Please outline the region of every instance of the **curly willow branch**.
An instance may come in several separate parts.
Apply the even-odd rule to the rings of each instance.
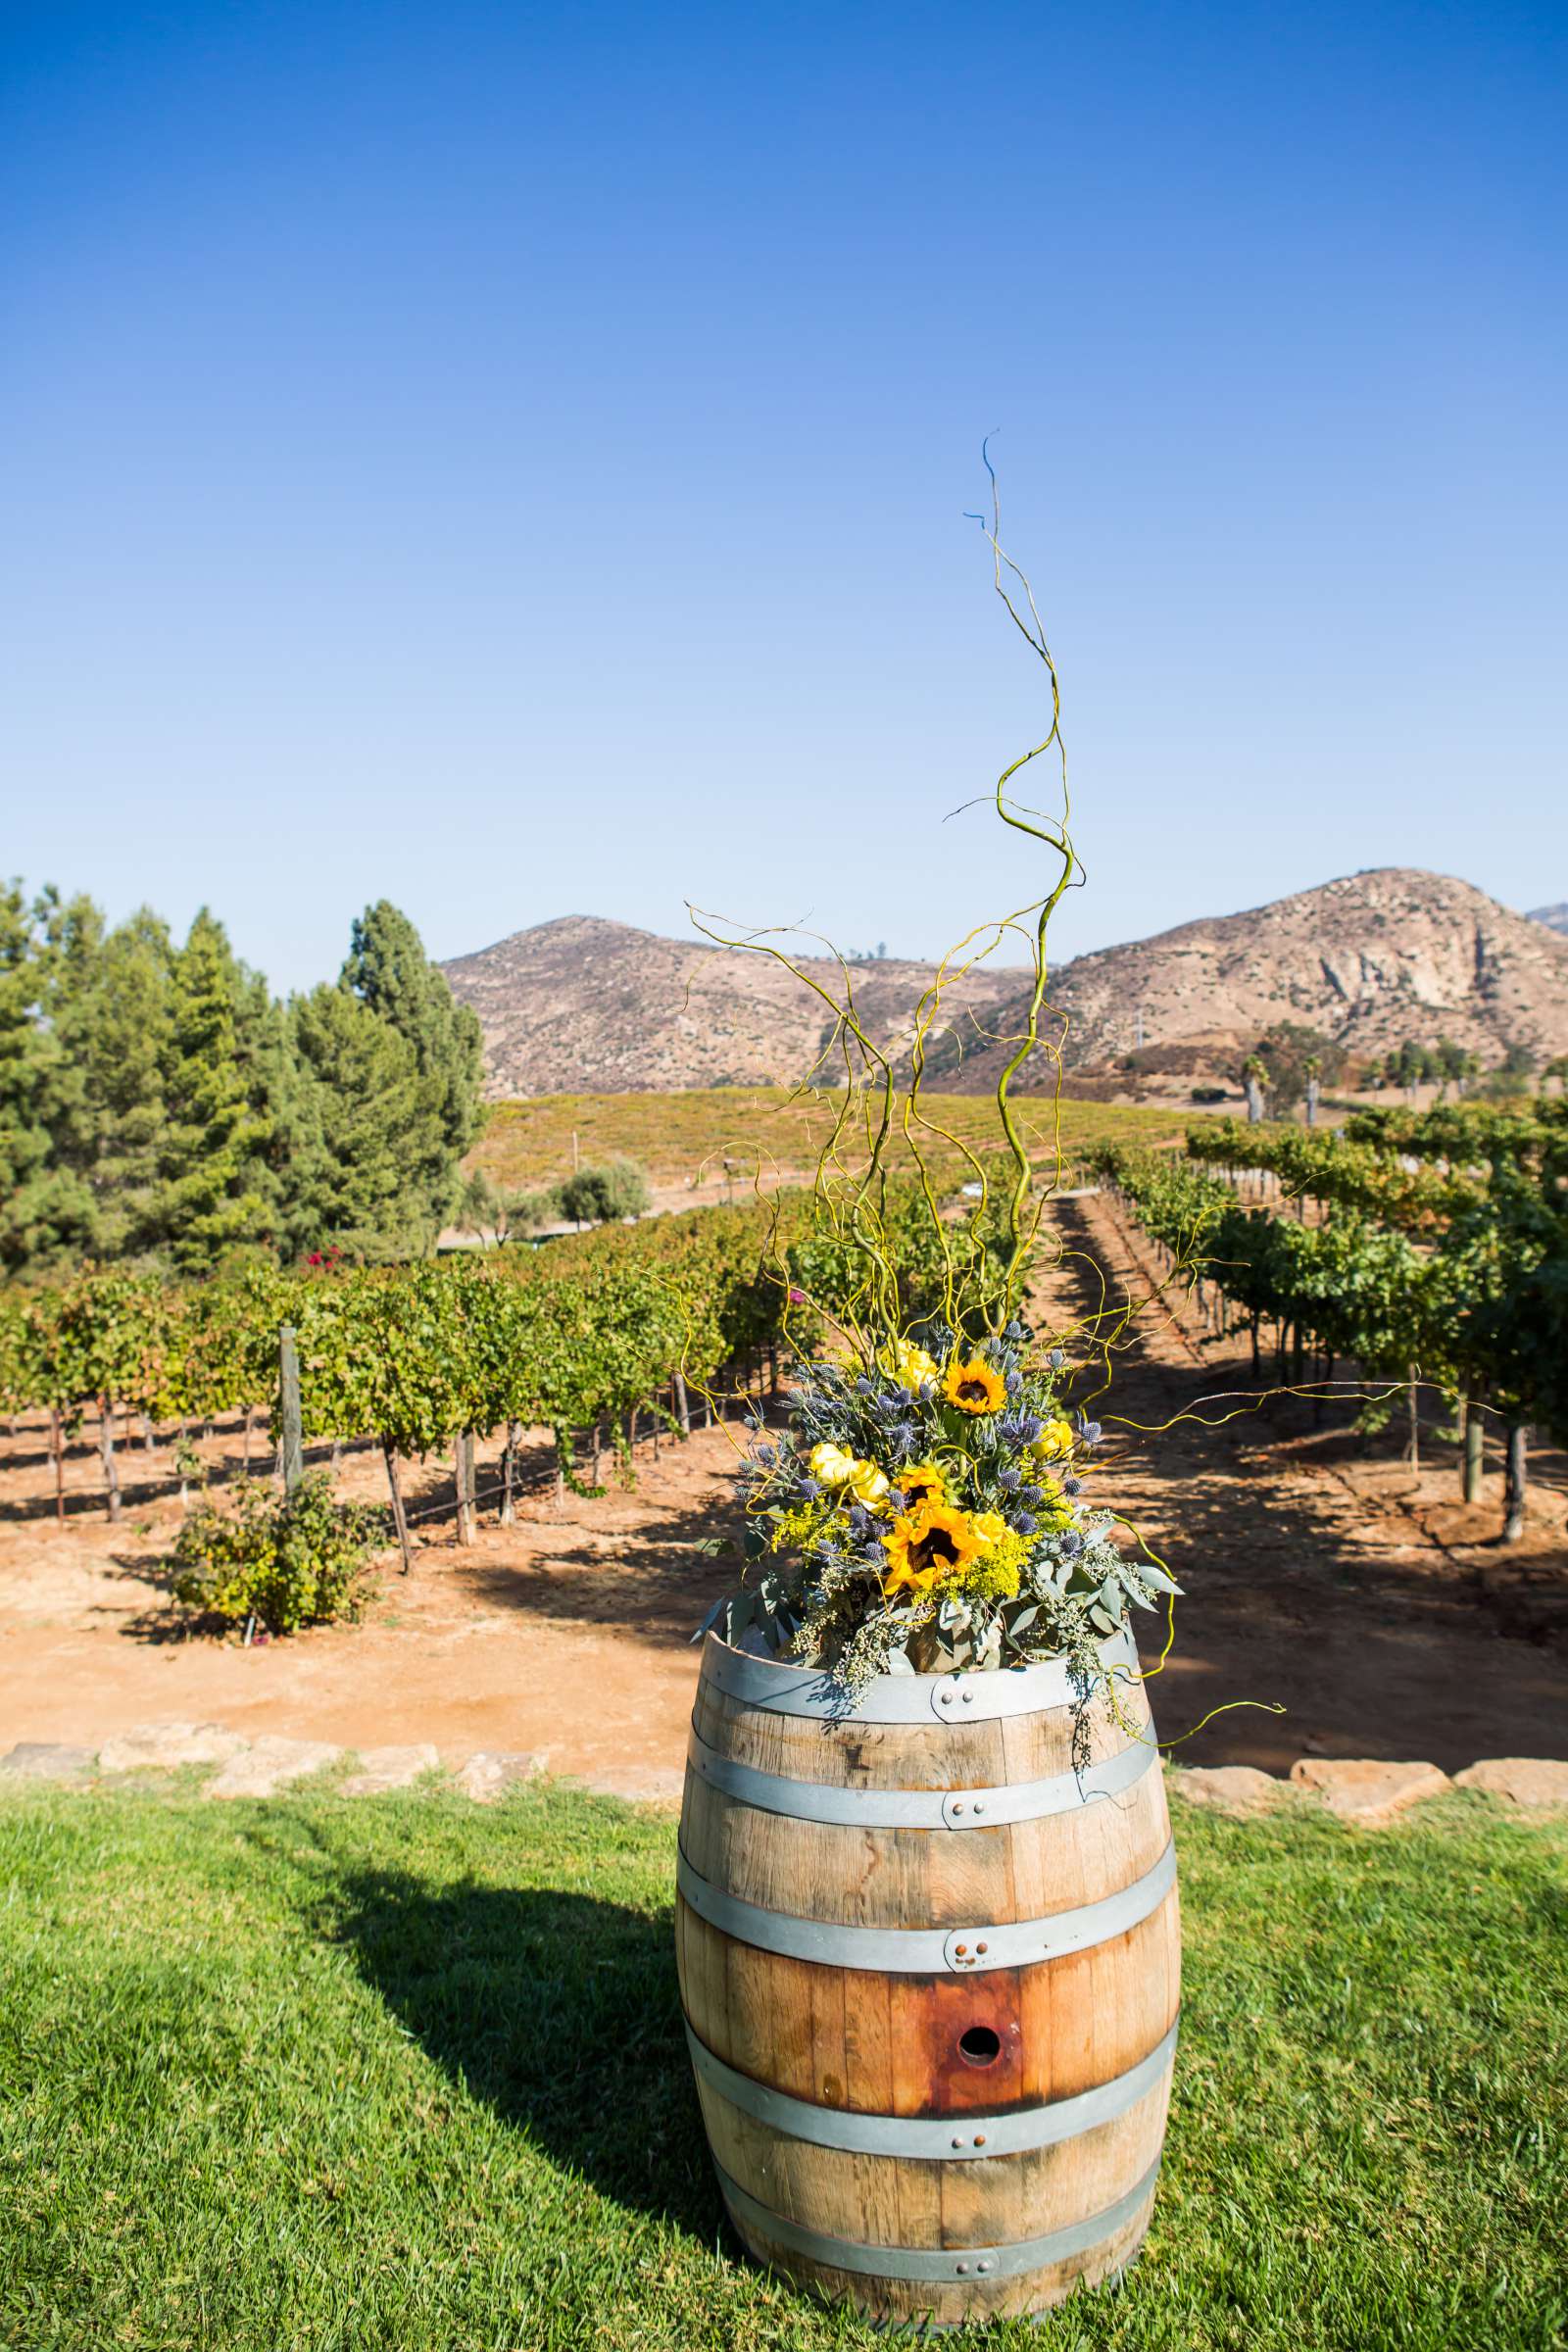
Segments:
[[[879,1043],[861,1017],[852,964],[830,943],[799,926],[754,929],[689,906],[694,927],[720,949],[767,956],[819,1000],[831,1018],[814,1065],[791,1099],[825,1097],[830,1066],[841,1070],[828,1137],[817,1153],[811,1187],[822,1229],[853,1257],[858,1272],[828,1313],[822,1300],[808,1301],[866,1359],[900,1327],[900,1287],[888,1189],[896,1158],[906,1170],[940,1253],[941,1319],[954,1329],[1001,1331],[1018,1311],[1036,1258],[1046,1199],[1062,1182],[1061,1059],[1066,1023],[1048,1003],[1048,926],[1065,891],[1083,878],[1067,830],[1070,812],[1057,673],[1029,580],[1002,546],[997,475],[985,446],[982,453],[991,484],[991,518],[978,517],[992,551],[995,592],[1044,668],[1049,682],[1050,723],[1046,736],[1004,768],[989,797],[1004,825],[1045,846],[1058,867],[1044,896],[976,925],[942,957],[901,1036]],[[994,1031],[973,1010],[963,1016],[975,1038],[1006,1054],[994,1093],[1005,1179],[1000,1188],[984,1152],[930,1104],[925,1091],[938,1039],[961,1059],[961,1040],[945,1001],[1011,936],[1027,947],[1017,1021]],[[1052,1061],[1049,1183],[1039,1178],[1029,1130],[1012,1102],[1013,1085],[1030,1057],[1043,1051]],[[1010,787],[1023,768],[1054,751],[1060,775],[1061,810],[1055,817],[1020,804]],[[775,1218],[769,1253],[773,1275],[795,1296]],[[973,1211],[956,1223],[943,1209],[961,1181],[969,1186]],[[787,939],[809,940],[827,952],[824,960],[778,943]],[[1001,1227],[994,1245],[987,1240],[1001,1189]]]

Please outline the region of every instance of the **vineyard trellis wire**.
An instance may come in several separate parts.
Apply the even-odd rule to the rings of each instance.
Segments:
[[[394,1267],[282,1270],[257,1262],[208,1282],[175,1285],[117,1268],[85,1269],[59,1286],[0,1294],[0,1410],[48,1412],[58,1513],[64,1518],[64,1439],[97,1416],[106,1509],[117,1520],[122,1508],[114,1432],[117,1414],[174,1428],[181,1488],[192,1465],[187,1433],[226,1414],[243,1413],[247,1448],[259,1406],[276,1438],[279,1334],[293,1331],[304,1442],[375,1443],[383,1451],[393,1521],[406,1564],[412,1519],[402,1491],[399,1460],[453,1449],[460,1517],[475,1507],[472,1438],[504,1432],[498,1494],[503,1522],[513,1518],[523,1430],[551,1432],[558,1487],[583,1488],[580,1452],[596,1485],[606,1451],[627,1461],[639,1419],[683,1435],[693,1413],[746,1402],[748,1370],[765,1356],[776,1370],[795,1277],[827,1302],[857,1280],[849,1255],[815,1234],[793,1195],[593,1230],[536,1250],[506,1248]],[[939,1247],[923,1230],[912,1186],[894,1192],[902,1278],[916,1305],[940,1281]],[[797,1306],[791,1339],[807,1336]]]
[[[1230,1121],[1206,1123],[1189,1138],[1189,1161],[1111,1146],[1097,1155],[1100,1174],[1167,1256],[1169,1279],[1197,1291],[1205,1312],[1246,1321],[1258,1370],[1260,1325],[1276,1324],[1278,1359],[1299,1386],[1309,1351],[1332,1381],[1336,1362],[1353,1362],[1368,1379],[1403,1382],[1410,1396],[1413,1456],[1418,1384],[1432,1384],[1456,1403],[1464,1430],[1466,1499],[1479,1492],[1481,1414],[1496,1414],[1505,1431],[1505,1542],[1523,1533],[1527,1428],[1534,1424],[1568,1437],[1568,1124],[1553,1102],[1529,1118],[1455,1107],[1416,1117],[1381,1117],[1343,1139],[1286,1132],[1261,1135]],[[1239,1198],[1235,1178],[1246,1171],[1268,1171],[1300,1213],[1295,1219]]]

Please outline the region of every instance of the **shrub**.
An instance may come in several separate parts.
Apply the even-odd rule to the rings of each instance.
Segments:
[[[367,1506],[334,1503],[329,1472],[307,1473],[291,1496],[281,1496],[262,1482],[245,1482],[234,1503],[224,1508],[204,1496],[185,1521],[174,1548],[174,1596],[187,1606],[229,1623],[243,1623],[253,1616],[267,1629],[279,1634],[360,1613],[370,1553],[388,1539],[384,1513]]]
[[[600,1166],[583,1168],[562,1184],[558,1194],[562,1215],[580,1223],[603,1223],[639,1215],[652,1205],[646,1175],[636,1162],[621,1155]]]

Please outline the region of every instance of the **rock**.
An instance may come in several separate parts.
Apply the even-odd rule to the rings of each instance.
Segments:
[[[1497,1758],[1479,1761],[1455,1776],[1456,1786],[1482,1790],[1523,1808],[1533,1809],[1568,1805],[1568,1762],[1536,1758]]]
[[[221,1799],[268,1796],[303,1777],[318,1772],[342,1754],[340,1746],[269,1735],[258,1740],[247,1750],[232,1757],[202,1791],[204,1797]]]
[[[1373,1828],[1384,1826],[1412,1804],[1446,1792],[1452,1785],[1446,1775],[1431,1763],[1303,1757],[1292,1765],[1291,1781],[1318,1795],[1336,1816],[1359,1826]]]
[[[26,1780],[75,1784],[84,1782],[92,1776],[95,1763],[94,1751],[88,1747],[43,1742],[18,1742],[0,1761],[0,1775],[16,1781]]]
[[[1207,1768],[1172,1767],[1167,1778],[1172,1791],[1188,1801],[1236,1816],[1258,1814],[1300,1794],[1298,1787],[1250,1766]]]
[[[536,1778],[543,1769],[543,1758],[531,1752],[481,1751],[469,1757],[456,1776],[458,1787],[474,1801],[483,1803],[496,1801],[509,1788]]]
[[[434,1744],[392,1745],[360,1750],[360,1770],[341,1784],[341,1793],[354,1796],[371,1795],[408,1787],[423,1775],[438,1768],[440,1759]]]
[[[216,1724],[196,1725],[179,1721],[139,1726],[106,1743],[99,1753],[99,1769],[110,1774],[152,1768],[170,1769],[196,1764],[223,1764],[244,1750],[248,1743],[242,1737]]]

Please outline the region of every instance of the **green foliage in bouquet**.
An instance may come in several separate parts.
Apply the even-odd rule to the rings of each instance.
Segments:
[[[1060,1179],[1059,1094],[1065,1020],[1048,1002],[1048,923],[1081,869],[1072,847],[1056,669],[1027,579],[1002,549],[994,473],[989,538],[997,595],[1047,672],[1052,717],[1046,737],[1004,769],[991,798],[1002,823],[1045,848],[1053,871],[1040,899],[972,930],[944,959],[917,1004],[902,1050],[878,1045],[858,1016],[854,968],[840,956],[838,993],[770,937],[693,915],[716,945],[770,955],[823,1001],[832,1018],[812,1084],[837,1110],[815,1170],[808,1231],[777,1229],[771,1265],[788,1302],[784,1320],[800,1360],[785,1438],[775,1444],[758,1433],[742,1474],[752,1580],[712,1617],[731,1641],[761,1634],[777,1652],[828,1671],[848,1700],[875,1674],[1002,1668],[1044,1656],[1066,1656],[1082,1707],[1107,1678],[1101,1645],[1126,1626],[1132,1608],[1155,1608],[1178,1589],[1152,1557],[1129,1558],[1111,1542],[1112,1514],[1094,1508],[1087,1476],[1101,1427],[1089,1416],[1121,1318],[1113,1308],[1055,1334],[1033,1330],[1027,1302],[1045,1254],[1042,1210]],[[1005,1050],[995,1097],[999,1150],[985,1154],[953,1129],[923,1091],[932,1047],[952,1029],[949,991],[1007,938],[1023,942],[1029,960],[1009,1031],[985,1040]],[[1056,1147],[1051,1166],[1037,1169],[1009,1096],[1017,1072],[1037,1053],[1054,1062]],[[1012,789],[1021,770],[1045,757],[1058,771],[1061,814],[1022,807]],[[912,1184],[889,1173],[894,1154],[916,1170]],[[956,1200],[950,1172],[956,1161],[967,1179]]]
[[[235,1503],[224,1507],[204,1496],[184,1521],[174,1548],[174,1595],[184,1606],[233,1625],[255,1620],[271,1633],[283,1634],[360,1613],[371,1553],[387,1542],[385,1515],[372,1507],[335,1504],[328,1473],[309,1472],[289,1497],[258,1482],[242,1484]]]

